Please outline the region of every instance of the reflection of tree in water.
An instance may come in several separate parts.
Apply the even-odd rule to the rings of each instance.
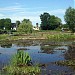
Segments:
[[[69,60],[70,59],[75,59],[75,44],[71,44],[73,45],[68,46],[68,50],[65,54],[65,59]]]
[[[12,47],[12,43],[10,42],[4,42],[0,44],[2,46],[0,47],[7,48],[11,48]]]

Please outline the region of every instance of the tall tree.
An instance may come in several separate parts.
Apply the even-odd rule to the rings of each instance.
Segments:
[[[32,23],[29,19],[24,19],[20,25],[19,24],[18,31],[20,32],[31,33],[33,29],[32,26],[33,28]]]
[[[50,22],[49,20],[50,24],[50,29],[53,30],[60,26],[61,24],[61,19],[53,15],[50,16]]]
[[[4,24],[6,26],[4,26],[6,30],[11,30],[11,19],[10,18],[6,18]]]
[[[0,19],[0,29],[3,29],[5,25],[4,26],[5,19]]]
[[[16,22],[16,27],[19,27],[20,23],[20,21],[18,19]]]
[[[41,29],[44,30],[53,30],[57,28],[57,26],[58,28],[61,23],[61,19],[53,15],[51,15],[48,13],[44,13],[43,15],[42,13],[40,17],[41,21]]]
[[[49,27],[50,23],[49,20],[50,22],[50,14],[48,13],[44,13],[40,15],[41,23],[41,29],[44,30],[49,30],[50,29],[50,25]]]
[[[75,9],[71,7],[70,7],[67,9],[66,10],[64,18],[66,23],[69,27],[69,29],[73,32],[75,32]]]

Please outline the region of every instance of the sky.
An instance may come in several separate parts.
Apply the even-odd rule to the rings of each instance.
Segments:
[[[65,24],[64,19],[64,15],[67,8],[71,6],[72,7],[74,8],[75,6],[75,0],[0,0],[0,19],[5,18],[10,18],[12,22],[16,22],[16,20],[22,21],[24,19],[30,19],[31,20],[33,25],[35,25],[37,23],[41,24],[39,23],[41,23],[40,16],[42,14],[45,12],[49,13],[50,15],[54,15],[60,18],[61,18],[63,24],[64,22]]]

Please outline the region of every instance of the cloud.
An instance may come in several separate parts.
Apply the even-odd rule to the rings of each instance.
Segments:
[[[0,13],[0,17],[3,17],[4,15]]]
[[[59,14],[64,15],[65,11],[65,9],[61,9],[51,10],[44,11],[48,8],[46,7],[38,7],[30,8],[26,8],[22,6],[18,3],[17,2],[15,6],[12,6],[0,8],[0,12],[4,14],[0,14],[1,19],[2,17],[5,18],[11,18],[12,22],[16,22],[14,21],[19,20],[21,21],[25,18],[30,19],[34,25],[35,24],[38,23],[36,22],[40,23],[40,14],[44,14],[42,13],[47,12],[51,14],[52,15],[61,15]],[[10,12],[11,12],[11,13],[10,14]]]
[[[6,7],[0,8],[0,12],[9,11],[7,12],[14,11],[12,12],[16,11],[20,11],[24,9],[23,8],[19,6],[9,6],[11,7]]]
[[[52,14],[64,14],[66,10],[64,9],[56,9],[58,10],[53,10],[49,12]]]

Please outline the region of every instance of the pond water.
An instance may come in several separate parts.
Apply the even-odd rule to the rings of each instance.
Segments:
[[[69,47],[72,43],[72,41],[58,42],[46,40],[18,40],[20,41],[16,41],[10,42],[12,41],[7,42],[9,41],[0,42],[0,71],[5,65],[9,64],[9,62],[12,56],[13,55],[18,52],[16,51],[19,49],[24,49],[25,52],[28,52],[32,59],[32,62],[35,64],[39,64],[37,63],[42,64],[44,65],[42,66],[41,67],[41,75],[46,75],[44,74],[49,75],[64,75],[68,74],[66,75],[71,75],[75,74],[75,73],[74,69],[71,68],[67,66],[62,66],[55,64],[56,61],[67,60],[71,57],[67,55],[67,52],[70,56],[74,58],[74,50],[73,53],[73,57],[71,53],[70,55],[71,51],[70,53],[71,48]]]

